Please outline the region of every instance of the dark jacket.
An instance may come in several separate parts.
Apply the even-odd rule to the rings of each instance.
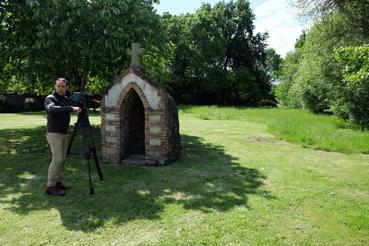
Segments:
[[[47,96],[45,100],[45,107],[47,114],[47,131],[50,132],[60,133],[67,134],[70,121],[70,112],[73,112],[72,103],[70,99],[65,96],[61,96],[55,92]]]

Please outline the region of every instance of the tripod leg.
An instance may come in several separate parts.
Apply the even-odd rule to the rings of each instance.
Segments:
[[[73,130],[70,141],[68,145],[67,151],[66,158],[63,163],[63,167],[65,164],[65,162],[68,157],[69,156],[72,145],[77,131],[79,124],[80,120],[79,118],[75,124],[75,128]]]
[[[90,189],[89,193],[90,195],[94,194],[94,190],[93,185],[91,174],[91,166],[90,162],[91,154],[91,150],[89,138],[89,129],[86,127],[81,127],[82,137],[82,142],[84,150],[84,158],[85,158],[88,170],[89,180],[89,185]]]
[[[91,169],[90,160],[88,159],[86,160],[88,168],[89,180],[89,186],[90,188],[89,193],[90,195],[94,194],[94,190],[92,180],[91,173]]]
[[[103,180],[103,174],[100,168],[99,161],[98,163],[97,153],[93,137],[91,131],[91,129],[89,129],[90,142],[91,146],[90,148],[94,158],[96,167],[100,180]]]

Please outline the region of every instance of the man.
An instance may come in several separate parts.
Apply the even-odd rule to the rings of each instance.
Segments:
[[[45,107],[47,114],[47,140],[50,146],[52,154],[52,160],[49,167],[46,194],[57,196],[62,196],[66,194],[64,190],[69,189],[62,182],[63,163],[66,158],[68,143],[68,139],[67,134],[70,121],[70,113],[72,112],[81,113],[81,108],[72,106],[70,99],[66,95],[68,84],[67,80],[63,78],[58,78],[55,83],[55,92],[47,96],[45,100]]]

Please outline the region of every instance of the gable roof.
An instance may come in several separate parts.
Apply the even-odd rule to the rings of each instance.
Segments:
[[[118,83],[123,79],[130,74],[133,74],[141,78],[141,79],[149,84],[154,87],[158,89],[163,89],[157,82],[152,79],[147,75],[140,69],[132,68],[128,68],[120,73],[114,80],[113,83],[104,89],[102,91],[102,96],[106,95],[112,86],[113,86]]]

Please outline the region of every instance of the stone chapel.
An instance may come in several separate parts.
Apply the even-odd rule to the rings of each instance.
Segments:
[[[140,67],[138,55],[143,52],[137,43],[134,43],[130,52],[132,59],[131,67],[120,74],[114,81],[112,85],[105,90],[101,104],[101,119],[102,153],[104,162],[130,164],[164,165],[173,160],[179,158],[181,149],[180,142],[178,110],[173,98],[169,95],[167,91],[145,74]]]

